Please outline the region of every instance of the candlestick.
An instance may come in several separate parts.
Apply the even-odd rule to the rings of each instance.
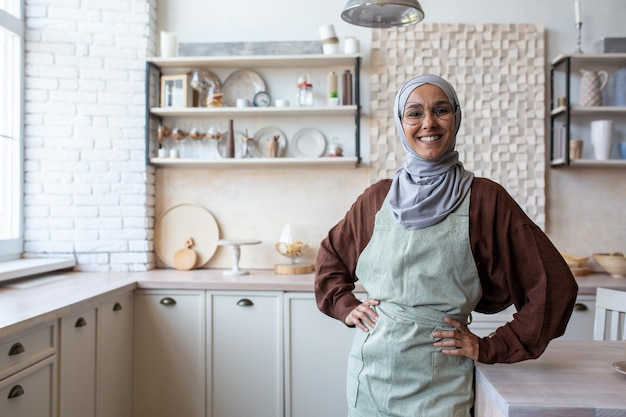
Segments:
[[[580,6],[579,0],[575,0],[574,7],[575,5],[575,22],[578,26],[579,23],[581,23]]]
[[[582,54],[583,52],[582,48],[581,47],[581,38],[582,26],[582,22],[578,22],[576,23],[577,33],[577,48],[575,51],[575,53]]]

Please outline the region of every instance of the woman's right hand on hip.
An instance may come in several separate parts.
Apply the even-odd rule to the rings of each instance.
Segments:
[[[380,304],[380,300],[368,299],[351,311],[345,319],[345,323],[349,326],[355,326],[365,331],[369,331],[369,327],[374,327],[375,323],[378,319],[378,315],[374,309],[370,306],[378,305]]]

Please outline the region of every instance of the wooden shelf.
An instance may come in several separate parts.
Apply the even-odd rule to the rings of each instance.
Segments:
[[[626,168],[626,160],[620,159],[599,160],[587,159],[571,159],[570,162],[569,168]],[[551,164],[556,167],[561,166],[565,166],[565,159],[560,159],[551,161]]]
[[[354,65],[355,59],[360,58],[361,54],[340,54],[334,55],[312,54],[305,55],[258,55],[248,56],[190,57],[180,56],[168,58],[155,57],[147,59],[147,62],[154,64],[161,68],[177,68],[220,67],[224,68],[231,67],[257,67],[274,68],[287,66],[319,67],[336,66],[350,66]]]
[[[330,157],[308,158],[286,158],[239,158],[208,160],[173,158],[151,158],[150,161],[154,165],[167,167],[186,168],[210,168],[214,169],[229,168],[278,168],[287,167],[291,168],[314,167],[333,167],[354,168],[358,166],[357,157]]]
[[[357,108],[356,104],[343,106],[311,107],[283,107],[279,108],[275,107],[253,107],[239,108],[233,107],[211,108],[166,108],[158,107],[150,109],[151,114],[163,117],[186,117],[227,116],[277,116],[281,115],[302,116],[321,116],[354,114]]]

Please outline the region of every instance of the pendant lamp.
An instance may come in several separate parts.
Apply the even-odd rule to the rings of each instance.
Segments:
[[[343,20],[354,25],[375,28],[388,28],[398,26],[403,26],[417,23],[424,19],[424,13],[420,3],[416,0],[349,0],[344,9],[341,15]]]

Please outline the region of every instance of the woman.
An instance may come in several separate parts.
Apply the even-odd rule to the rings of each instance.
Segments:
[[[348,366],[348,403],[351,417],[397,416],[469,417],[473,404],[473,360],[485,363],[510,363],[540,356],[550,340],[563,334],[572,311],[577,293],[577,285],[566,263],[545,235],[525,214],[503,187],[485,178],[477,178],[464,169],[455,150],[456,136],[462,119],[456,91],[447,81],[435,75],[422,75],[409,80],[396,95],[393,115],[401,142],[408,154],[406,164],[396,172],[393,180],[381,180],[367,189],[321,243],[316,264],[315,292],[319,309],[326,314],[360,330],[355,336]],[[512,304],[518,309],[512,321],[499,328],[489,337],[479,338],[466,328],[472,310],[487,313],[500,311]],[[351,293],[358,279],[371,297],[361,302]]]

